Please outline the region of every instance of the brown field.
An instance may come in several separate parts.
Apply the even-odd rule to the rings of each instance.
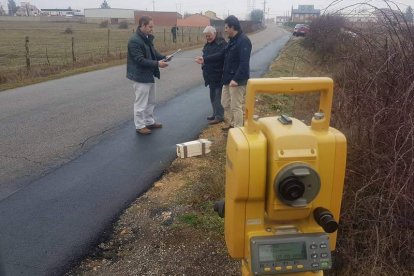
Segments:
[[[25,37],[29,36],[29,54],[31,66],[46,65],[56,66],[57,65],[65,65],[73,63],[72,49],[72,36],[74,39],[74,54],[77,62],[93,61],[100,60],[108,56],[108,48],[110,56],[122,58],[126,52],[126,48],[128,39],[132,34],[136,27],[135,25],[129,25],[128,29],[119,29],[118,25],[110,25],[109,28],[100,28],[98,24],[43,22],[0,22],[0,72],[11,71],[17,70],[26,67],[26,60]],[[176,44],[172,43],[172,39],[170,31],[170,27],[157,27],[155,31],[156,40],[155,41],[156,45],[160,51],[164,51],[194,45],[203,41],[202,32],[201,28],[184,28],[178,32]],[[74,33],[64,33],[69,27]],[[109,44],[108,41],[108,32],[109,34]]]

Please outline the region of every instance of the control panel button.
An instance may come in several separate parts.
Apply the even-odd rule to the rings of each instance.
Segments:
[[[305,267],[302,265],[297,265],[297,269],[303,269]]]
[[[314,268],[318,268],[319,267],[319,263],[312,263],[311,267]]]
[[[329,263],[327,262],[321,262],[321,267],[325,268],[329,267]]]
[[[270,272],[271,270],[271,268],[269,267],[265,267],[264,270],[266,272]]]
[[[291,266],[287,266],[286,269],[288,270],[292,270],[294,268]]]
[[[321,258],[327,258],[328,257],[328,253],[322,253],[320,254]]]
[[[318,258],[318,254],[314,253],[315,254],[311,254],[311,258],[314,259]]]
[[[275,267],[276,272],[277,271],[281,271],[282,269],[282,267],[278,266],[279,267]]]
[[[327,248],[327,244],[325,243],[321,243],[320,246],[320,248],[324,249]]]
[[[310,247],[310,249],[317,249],[317,245],[315,244],[311,244]]]

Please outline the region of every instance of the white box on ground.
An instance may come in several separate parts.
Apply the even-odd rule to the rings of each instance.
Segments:
[[[194,156],[204,155],[210,152],[210,147],[212,143],[212,142],[207,139],[200,139],[198,140],[190,141],[185,143],[177,144],[176,145],[177,156],[181,158],[193,157]]]

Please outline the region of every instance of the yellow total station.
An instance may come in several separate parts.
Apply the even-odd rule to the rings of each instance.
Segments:
[[[246,121],[243,127],[231,129],[228,134],[226,154],[226,170],[225,201],[215,203],[215,210],[225,217],[225,239],[230,257],[242,260],[242,275],[323,275],[323,271],[332,267],[331,253],[335,248],[343,188],[346,158],[346,138],[341,132],[329,126],[331,113],[333,90],[333,81],[329,78],[266,78],[264,79],[250,79],[247,84],[246,107]],[[310,92],[320,92],[320,105],[309,126],[297,119],[286,116],[268,117],[256,120],[253,118],[255,98],[257,93],[282,94],[296,94]]]

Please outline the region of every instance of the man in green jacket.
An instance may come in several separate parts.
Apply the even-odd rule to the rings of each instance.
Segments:
[[[143,135],[151,134],[151,129],[161,128],[162,124],[155,121],[153,116],[156,99],[156,87],[154,77],[160,78],[160,72],[159,68],[164,68],[169,65],[166,61],[169,57],[159,54],[155,49],[153,43],[154,36],[152,35],[154,26],[152,18],[147,16],[142,16],[139,20],[139,25],[137,31],[130,39],[128,43],[127,68],[127,78],[133,81],[133,87],[135,92],[134,113],[134,120],[136,132]]]

